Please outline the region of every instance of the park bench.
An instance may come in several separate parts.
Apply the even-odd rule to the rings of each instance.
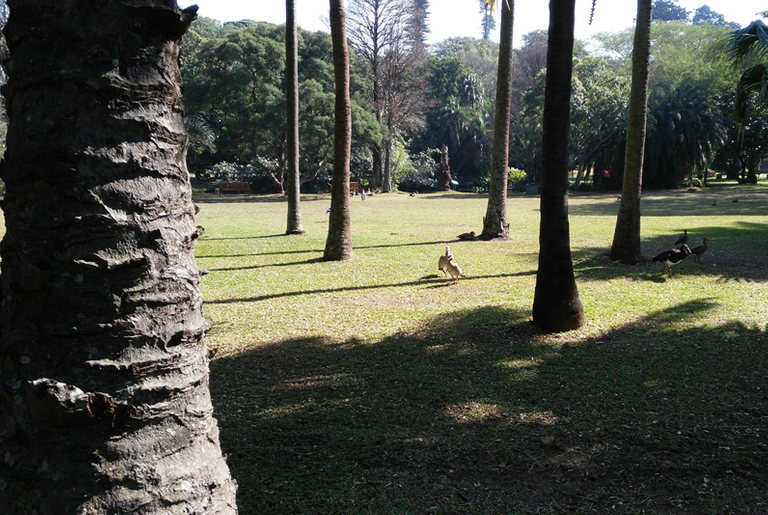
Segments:
[[[250,193],[249,182],[223,182],[218,185],[219,192],[220,196],[223,193]]]

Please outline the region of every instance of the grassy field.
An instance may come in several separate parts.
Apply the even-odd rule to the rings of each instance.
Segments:
[[[524,195],[508,199],[511,239],[506,242],[462,242],[457,234],[480,230],[487,200],[481,195],[451,193],[416,196],[394,194],[352,199],[353,260],[323,263],[329,196],[306,196],[301,203],[306,236],[284,236],[286,205],[282,197],[196,195],[199,223],[207,228],[197,246],[198,265],[210,271],[203,279],[204,310],[213,323],[207,345],[219,350],[212,364],[211,385],[225,453],[239,485],[239,509],[245,514],[602,513],[764,513],[768,511],[768,380],[768,267],[768,184],[646,194],[643,201],[643,251],[649,257],[670,248],[684,228],[695,246],[706,236],[710,247],[699,265],[690,258],[674,267],[672,280],[661,274],[659,263],[620,266],[607,260],[619,203],[615,194],[584,194],[570,197],[571,242],[577,282],[588,322],[581,330],[547,335],[530,325],[538,252],[538,198]],[[454,286],[437,271],[437,261],[448,243],[466,275]]]

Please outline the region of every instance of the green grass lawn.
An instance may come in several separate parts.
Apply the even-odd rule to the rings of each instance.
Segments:
[[[474,194],[382,195],[352,200],[353,259],[343,262],[322,262],[330,197],[321,195],[302,198],[305,236],[285,236],[286,202],[279,196],[196,195],[199,223],[207,228],[196,247],[199,266],[210,271],[203,279],[204,312],[213,322],[207,345],[219,350],[212,364],[211,386],[225,452],[238,484],[240,513],[377,513],[758,513],[767,511],[768,419],[768,269],[768,184],[643,194],[643,250],[649,261],[633,266],[615,265],[604,256],[611,242],[619,203],[615,194],[577,194],[570,198],[571,241],[576,278],[588,322],[581,330],[546,335],[530,324],[538,254],[538,197],[515,195],[508,200],[511,240],[504,242],[463,242],[456,235],[481,228],[487,199]],[[690,258],[674,267],[671,280],[649,258],[670,247],[685,228],[692,247],[708,236],[709,248],[699,265]],[[448,244],[466,276],[453,285],[437,269],[437,260]]]

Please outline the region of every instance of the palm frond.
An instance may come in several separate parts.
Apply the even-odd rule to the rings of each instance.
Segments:
[[[726,55],[734,64],[738,64],[751,55],[759,60],[768,57],[768,26],[761,20],[755,20],[746,27],[732,32],[726,39],[727,48]]]

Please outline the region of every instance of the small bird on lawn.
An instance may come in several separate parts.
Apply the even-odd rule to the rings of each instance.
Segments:
[[[700,263],[700,259],[702,254],[707,251],[708,238],[703,238],[702,244],[690,250],[693,255],[694,253],[694,261]]]
[[[459,240],[472,241],[473,241],[477,238],[473,230],[469,232],[460,234],[457,236]]]
[[[687,245],[683,244],[680,248],[675,248],[660,253],[651,260],[654,262],[662,262],[664,266],[661,272],[662,274],[667,271],[670,278],[672,277],[671,266],[680,262],[691,253],[691,249]]]
[[[687,233],[687,229],[684,229],[684,234],[680,235],[677,239],[675,243],[675,245],[679,245],[686,244],[689,238],[689,237]]]
[[[366,196],[366,194],[364,190],[360,192],[361,200],[365,200]]]

